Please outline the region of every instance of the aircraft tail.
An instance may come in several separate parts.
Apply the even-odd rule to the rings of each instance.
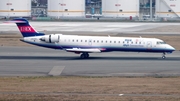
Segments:
[[[8,22],[12,22],[17,24],[15,25],[17,25],[19,30],[21,33],[23,37],[30,37],[35,36],[39,36],[46,35],[44,33],[40,33],[35,30],[29,23],[26,19],[22,18],[16,18],[11,21]]]

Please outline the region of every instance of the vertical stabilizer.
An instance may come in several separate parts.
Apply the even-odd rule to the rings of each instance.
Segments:
[[[17,25],[19,30],[21,33],[23,37],[30,37],[35,36],[39,36],[46,35],[44,33],[40,33],[35,30],[29,23],[26,19],[20,18],[15,18],[17,19],[12,19],[14,20],[8,22],[12,22],[17,24],[15,25]]]

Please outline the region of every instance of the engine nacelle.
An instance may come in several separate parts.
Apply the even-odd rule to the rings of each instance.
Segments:
[[[47,35],[39,39],[42,41],[44,41],[48,43],[52,43],[59,42],[60,36],[55,34],[50,34],[52,35]]]

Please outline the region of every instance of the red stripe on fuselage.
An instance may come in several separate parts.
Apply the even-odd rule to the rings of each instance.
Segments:
[[[22,32],[37,32],[30,26],[18,26],[18,27],[21,33]]]

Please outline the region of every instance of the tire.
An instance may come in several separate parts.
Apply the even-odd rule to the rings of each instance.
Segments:
[[[85,58],[85,55],[83,54],[81,54],[80,58],[83,59]]]
[[[162,59],[166,59],[166,56],[162,56]]]
[[[89,58],[89,54],[87,52],[85,55],[85,58]]]

